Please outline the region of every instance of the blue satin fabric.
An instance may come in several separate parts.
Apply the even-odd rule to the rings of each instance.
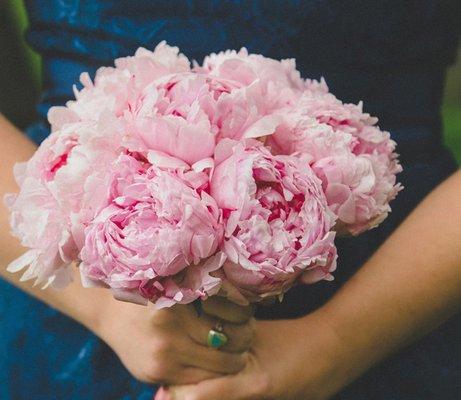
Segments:
[[[49,106],[63,103],[72,97],[71,87],[82,71],[94,72],[98,66],[112,64],[114,58],[131,54],[141,45],[152,49],[161,39],[178,46],[190,58],[200,61],[206,53],[245,46],[251,51],[277,58],[295,57],[304,76],[318,78],[324,75],[333,93],[345,101],[364,101],[366,110],[380,117],[380,125],[389,130],[399,145],[404,171],[399,177],[406,188],[393,204],[393,212],[382,226],[357,238],[341,240],[339,265],[335,282],[295,288],[286,297],[282,304],[258,310],[260,318],[288,318],[305,314],[322,304],[346,281],[426,194],[457,168],[451,156],[442,144],[439,111],[446,68],[453,61],[460,31],[461,4],[455,0],[386,1],[370,0],[341,1],[337,0],[284,1],[280,0],[187,0],[147,1],[73,0],[25,0],[31,21],[27,37],[30,44],[44,56],[44,89],[38,109],[42,119],[28,129],[27,134],[38,143],[50,133],[45,118]],[[109,399],[142,400],[150,398],[154,388],[135,382],[108,347],[83,327],[36,301],[0,280],[0,351],[0,399],[86,399]],[[453,400],[459,398],[461,377],[460,318],[456,316],[430,335],[373,369],[336,397],[342,400]]]

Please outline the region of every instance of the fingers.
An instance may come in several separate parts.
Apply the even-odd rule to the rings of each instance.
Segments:
[[[254,313],[254,306],[244,306],[238,305],[222,297],[214,296],[201,303],[204,312],[209,315],[235,324],[242,324],[248,322],[252,317]]]
[[[195,384],[202,381],[206,380],[215,379],[223,376],[223,374],[213,372],[193,367],[182,366],[182,367],[176,369],[175,373],[165,373],[162,375],[158,375],[154,377],[142,380],[144,382],[150,384],[177,385],[184,385]]]
[[[184,385],[195,384],[205,380],[215,379],[223,376],[223,374],[216,373],[193,367],[187,367],[187,366],[180,369],[177,374],[168,377],[168,379],[162,381],[163,384],[168,385]],[[161,383],[159,382],[152,382],[155,383]]]
[[[248,357],[248,353],[236,354],[225,352],[207,347],[194,343],[186,344],[186,348],[180,353],[179,358],[183,365],[190,367],[202,369],[211,372],[219,374],[233,374],[237,373],[243,369],[247,363]]]
[[[150,323],[153,329],[146,333],[150,337],[148,346],[135,363],[134,374],[140,380],[152,383],[177,384],[195,383],[207,379],[215,378],[224,374],[236,374],[245,367],[248,355],[247,351],[250,347],[253,336],[253,325],[249,323],[239,325],[228,323],[224,327],[225,334],[229,336],[229,341],[225,348],[218,350],[211,348],[206,344],[209,332],[219,321],[215,318],[204,314],[199,318],[192,306],[179,306],[168,310],[153,311]],[[145,360],[141,364],[140,360]]]
[[[245,382],[238,376],[228,376],[220,378],[204,381],[194,385],[172,386],[156,397],[155,400],[207,400],[211,399],[228,400],[236,400],[251,399],[250,394],[251,388],[244,389],[241,384]]]
[[[221,351],[232,353],[243,353],[249,351],[252,346],[254,338],[254,321],[250,320],[249,322],[242,325],[228,324],[223,324],[223,332],[228,336],[228,341],[225,345],[220,348]]]
[[[207,400],[211,399],[228,400],[240,400],[243,398],[237,393],[239,383],[237,379],[230,379],[226,378],[219,378],[208,381],[204,381],[194,385],[171,386],[157,393],[155,400]]]
[[[254,321],[252,319],[243,324],[221,323],[223,326],[223,333],[228,337],[228,341],[224,346],[220,348],[220,351],[232,353],[243,353],[249,350],[253,342],[254,334]],[[207,346],[207,340],[209,331],[215,327],[218,321],[218,320],[205,314],[198,317],[191,318],[188,322],[186,328],[189,335],[193,341],[202,345],[203,346]]]
[[[159,333],[157,337],[152,341],[150,349],[146,348],[148,361],[143,363],[142,372],[136,376],[141,381],[151,383],[174,384],[182,384],[195,383],[207,379],[215,378],[224,374],[237,372],[244,368],[246,361],[245,356],[234,354],[221,352],[192,342],[189,338],[172,334]]]

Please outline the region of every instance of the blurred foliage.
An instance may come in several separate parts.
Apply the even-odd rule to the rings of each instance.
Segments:
[[[35,115],[33,105],[39,92],[40,84],[40,57],[26,45],[24,38],[27,27],[27,17],[22,0],[0,0],[0,48],[2,53],[0,59],[0,111],[6,114],[15,123],[22,128],[32,121]],[[457,64],[450,69],[447,78],[446,92],[442,111],[446,143],[453,151],[459,163],[461,164],[461,50]]]
[[[461,46],[458,53],[457,63],[451,67],[448,73],[447,78],[444,102],[442,113],[443,117],[445,142],[453,151],[457,159],[459,164],[461,164]]]
[[[28,66],[30,66],[30,75],[35,88],[39,91],[40,87],[41,63],[40,56],[29,47],[26,43],[24,34],[27,30],[28,21],[26,11],[22,0],[11,0],[7,2],[8,4],[7,13],[9,13],[11,24],[21,45],[25,56],[25,60]]]
[[[459,164],[461,164],[461,106],[459,105],[446,104],[443,108],[444,131],[445,141],[446,145],[451,148]]]
[[[25,43],[24,34],[27,27],[27,19],[22,0],[0,0],[0,96],[0,111],[21,128],[25,127],[36,119],[35,109],[34,105],[39,94],[40,80],[40,59]]]

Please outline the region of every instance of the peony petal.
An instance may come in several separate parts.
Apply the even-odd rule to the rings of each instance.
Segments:
[[[148,304],[148,300],[140,295],[136,290],[128,290],[111,288],[111,291],[115,299],[126,302],[133,303],[146,306]]]
[[[282,117],[278,115],[269,115],[261,118],[244,131],[242,138],[258,138],[264,136],[270,135],[274,133],[277,127],[282,121]]]
[[[153,150],[149,150],[147,158],[151,164],[161,168],[174,169],[188,169],[189,165],[182,160],[177,158],[158,151]]]
[[[39,253],[38,250],[28,250],[21,256],[10,263],[7,267],[7,271],[13,273],[19,272],[21,270],[32,263],[38,256]]]

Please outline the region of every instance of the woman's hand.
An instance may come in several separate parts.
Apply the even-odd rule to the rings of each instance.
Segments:
[[[160,391],[155,400],[207,400],[211,399],[230,400],[324,400],[340,389],[347,379],[346,368],[342,369],[339,360],[340,343],[321,311],[297,320],[265,321],[256,321],[255,340],[246,367],[239,373],[201,382],[195,385],[175,386]]]
[[[193,383],[227,374],[236,374],[245,367],[248,356],[247,352],[252,343],[253,333],[253,322],[251,309],[233,304],[222,298],[214,297],[203,303],[204,312],[199,316],[192,305],[178,305],[169,309],[157,310],[151,305],[147,307],[121,302],[111,299],[110,306],[106,307],[96,329],[96,333],[115,351],[125,366],[136,379],[149,383],[174,384]],[[219,350],[208,348],[206,343],[209,330],[213,328],[220,320],[230,341]]]

